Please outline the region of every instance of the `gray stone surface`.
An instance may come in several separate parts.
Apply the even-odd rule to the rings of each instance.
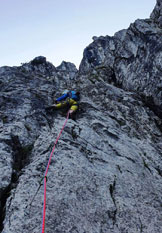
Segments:
[[[48,159],[57,136],[66,118],[66,112],[46,112],[45,107],[53,103],[54,99],[60,95],[64,89],[80,89],[81,95],[80,107],[75,120],[69,119],[57,145],[49,168],[47,184],[46,232],[53,233],[155,233],[162,232],[162,223],[161,218],[162,208],[161,204],[162,198],[161,192],[162,188],[162,157],[162,118],[160,113],[161,99],[161,82],[162,72],[161,68],[162,58],[160,54],[161,42],[159,23],[154,20],[155,11],[148,20],[138,20],[126,30],[121,30],[112,37],[95,37],[94,42],[85,49],[79,72],[72,63],[63,62],[59,67],[55,67],[43,57],[41,56],[19,67],[0,67],[0,175],[1,179],[0,188],[0,232],[5,233],[35,233],[41,231],[43,200],[43,185],[33,200],[33,198],[43,178]],[[159,7],[157,2],[156,11],[160,11]]]
[[[132,23],[127,30],[122,30],[118,32],[112,37],[106,36],[97,37],[84,51],[83,59],[80,65],[80,73],[83,74],[94,72],[94,68],[99,69],[104,68],[106,72],[107,70],[112,72],[112,75],[109,75],[108,79],[109,83],[111,80],[115,81],[117,87],[119,86],[128,91],[135,91],[144,97],[148,105],[153,105],[152,108],[157,105],[156,112],[158,115],[162,117],[162,88],[161,90],[162,82],[161,74],[162,70],[162,65],[161,61],[162,57],[162,29],[160,25],[160,20],[162,9],[161,1],[157,1],[156,7],[151,15],[150,19],[141,20],[139,19]]]
[[[157,0],[157,3],[150,17],[152,18],[150,19],[153,19],[156,24],[157,22],[158,26],[160,26],[162,29],[162,1],[161,0]]]

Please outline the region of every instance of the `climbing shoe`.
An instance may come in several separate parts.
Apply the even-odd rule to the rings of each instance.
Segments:
[[[48,111],[57,109],[58,108],[54,105],[46,107],[45,106],[45,110]]]
[[[44,110],[48,110],[46,111],[53,109],[53,106],[49,106],[44,108],[46,109]]]

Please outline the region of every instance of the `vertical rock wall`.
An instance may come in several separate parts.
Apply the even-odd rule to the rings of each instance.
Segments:
[[[46,232],[53,233],[152,233],[158,233],[162,231],[161,216],[162,165],[161,158],[162,154],[161,85],[162,69],[161,44],[161,1],[158,1],[150,19],[136,21],[126,30],[119,31],[112,37],[94,37],[94,42],[85,49],[79,72],[72,63],[63,62],[59,67],[55,67],[41,56],[19,67],[0,67],[0,175],[1,179],[0,188],[0,232],[5,233],[35,233],[41,230],[43,199],[43,187],[41,183],[51,150],[58,134],[65,120],[66,112],[62,111],[46,113],[45,107],[53,103],[54,99],[60,95],[64,89],[79,89],[81,93],[81,101],[76,120],[69,119],[55,150],[48,173],[47,188]],[[36,190],[41,187],[36,196]]]

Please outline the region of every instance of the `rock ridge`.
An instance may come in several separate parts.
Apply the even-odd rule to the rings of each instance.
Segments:
[[[33,200],[35,194],[41,183],[50,154],[57,136],[65,120],[66,112],[60,111],[46,112],[45,107],[51,104],[66,89],[76,89],[81,91],[80,107],[75,120],[69,119],[55,150],[48,173],[47,190],[46,231],[50,233],[139,233],[157,233],[162,232],[161,214],[162,166],[162,151],[161,84],[162,71],[161,66],[162,62],[161,49],[161,1],[157,0],[157,3],[149,19],[143,20],[139,19],[132,23],[129,28],[119,31],[112,37],[106,36],[94,37],[92,43],[86,48],[78,71],[73,63],[63,61],[60,66],[56,67],[43,56],[39,56],[19,67],[0,67],[0,176],[1,180],[0,187],[0,233],[26,233],[30,232],[35,233],[41,231],[41,225],[43,201],[43,185],[39,191]]]

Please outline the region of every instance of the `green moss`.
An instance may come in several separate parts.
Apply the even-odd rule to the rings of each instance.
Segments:
[[[97,66],[96,69],[97,70],[107,69],[107,67],[103,65],[99,65],[101,66]]]
[[[88,81],[91,81],[94,85],[96,82],[96,81],[100,82],[100,75],[96,74],[91,74],[88,79],[90,80]]]

